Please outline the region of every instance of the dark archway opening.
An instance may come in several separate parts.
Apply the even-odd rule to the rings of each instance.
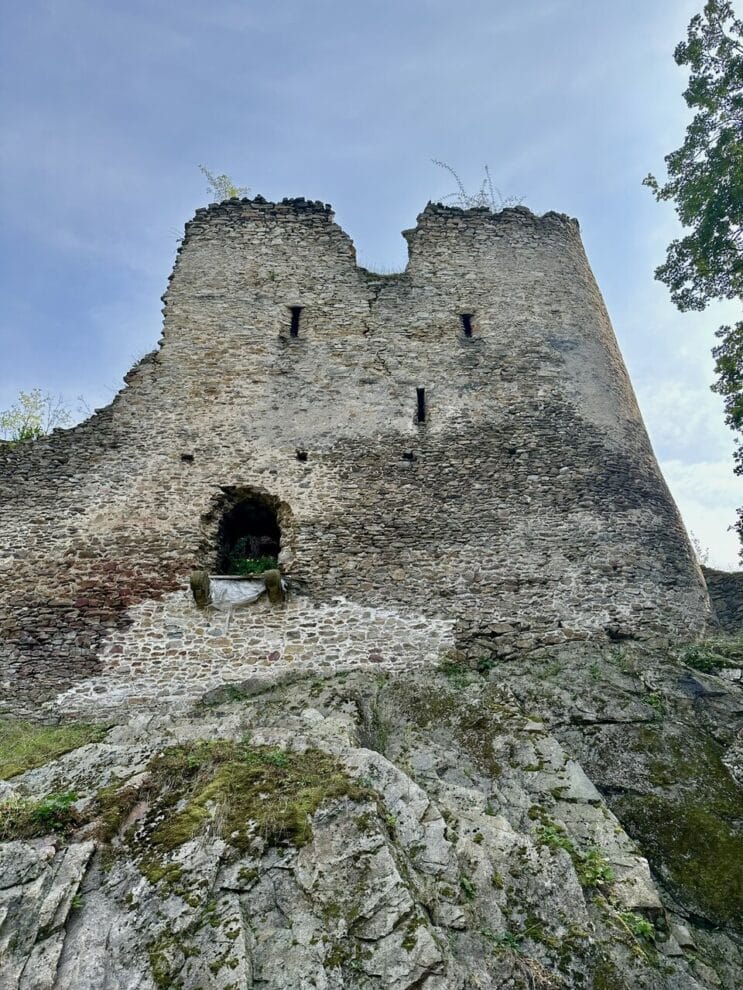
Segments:
[[[224,514],[220,523],[218,536],[219,554],[217,562],[218,571],[223,574],[255,574],[277,567],[277,560],[281,546],[281,534],[276,512],[271,506],[257,498],[249,497],[240,501]]]

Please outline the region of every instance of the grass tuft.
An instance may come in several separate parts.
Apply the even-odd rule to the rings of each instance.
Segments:
[[[724,637],[710,638],[698,643],[688,645],[681,650],[678,657],[681,662],[703,673],[714,674],[726,668],[740,666],[743,662],[743,636],[736,637]]]
[[[81,821],[72,806],[77,799],[77,795],[72,792],[50,794],[40,800],[34,800],[15,795],[0,799],[0,842],[39,837],[55,832],[67,834]]]
[[[104,726],[81,723],[71,723],[53,726],[36,724],[23,720],[0,719],[0,779],[7,779],[27,771],[41,766],[65,753],[92,742],[99,742],[105,735],[108,729]]]

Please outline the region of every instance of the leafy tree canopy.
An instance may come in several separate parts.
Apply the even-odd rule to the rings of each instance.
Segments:
[[[644,181],[660,200],[673,200],[681,223],[690,232],[669,245],[666,262],[655,273],[670,289],[674,303],[682,310],[704,309],[710,299],[743,297],[743,268],[741,261],[743,206],[743,22],[733,16],[731,4],[722,0],[712,0],[690,22],[687,39],[676,47],[674,58],[678,65],[690,67],[690,79],[683,99],[696,114],[688,127],[683,145],[665,158],[669,179],[662,185],[650,174]]]
[[[17,401],[10,409],[0,412],[0,438],[15,444],[35,440],[46,435],[54,428],[69,425],[73,417],[60,398],[43,392],[38,387],[28,392],[20,391]]]
[[[682,311],[703,310],[711,300],[743,299],[743,21],[735,16],[729,0],[710,0],[689,24],[686,39],[677,46],[673,55],[678,66],[689,67],[689,82],[683,98],[694,113],[681,147],[666,156],[667,180],[662,184],[651,174],[644,181],[659,201],[672,201],[686,233],[669,244],[665,262],[656,269],[656,277],[669,287],[674,304]],[[720,327],[716,334],[720,342],[713,350],[717,379],[712,389],[723,397],[726,422],[738,435],[735,463],[736,473],[743,474],[743,321],[731,326]],[[736,527],[743,543],[743,509],[739,510]]]

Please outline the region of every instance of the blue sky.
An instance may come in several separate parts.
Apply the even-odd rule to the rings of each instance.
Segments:
[[[33,385],[63,395],[73,408],[82,394],[91,407],[109,403],[131,363],[155,345],[161,328],[160,298],[183,224],[208,198],[200,163],[271,199],[300,195],[333,203],[339,222],[354,239],[362,265],[402,268],[406,255],[401,230],[412,225],[426,202],[452,192],[452,181],[430,158],[451,162],[469,187],[478,185],[486,161],[504,194],[518,195],[535,213],[553,209],[578,217],[589,257],[603,292],[659,459],[688,526],[718,566],[736,567],[737,542],[728,529],[743,493],[732,472],[732,437],[723,424],[721,401],[708,390],[713,377],[710,349],[716,324],[735,315],[723,305],[704,314],[678,314],[652,274],[676,228],[672,207],[658,205],[640,182],[649,170],[662,173],[664,155],[679,145],[688,116],[681,98],[685,78],[671,54],[703,0],[309,0],[170,0],[29,0],[4,6],[0,18],[0,190],[2,200],[0,354],[0,410]]]

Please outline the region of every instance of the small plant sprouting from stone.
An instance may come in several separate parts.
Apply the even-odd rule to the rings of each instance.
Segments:
[[[539,941],[544,941],[545,935],[541,929],[541,925],[537,924],[527,927],[523,932],[514,932],[510,931],[496,932],[489,928],[481,929],[479,933],[492,945],[493,951],[500,953],[510,953],[523,981],[517,984],[534,988],[538,987],[550,990],[557,987],[552,974],[539,960],[529,956],[525,952],[523,941],[528,938],[534,938]]]
[[[637,912],[629,911],[619,911],[604,902],[603,906],[614,925],[624,934],[626,942],[630,945],[634,954],[648,962],[652,962],[655,954],[655,945],[656,931],[654,925],[645,917]]]
[[[616,878],[615,872],[602,852],[596,848],[590,848],[584,853],[578,855],[578,861],[576,865],[577,874],[581,883],[584,887],[595,887],[614,882]]]
[[[471,671],[464,665],[453,660],[443,660],[439,665],[439,670],[450,682],[455,689],[462,689],[468,686],[473,680]]]
[[[635,912],[630,911],[618,912],[617,917],[619,921],[633,936],[649,941],[654,941],[656,933],[655,928],[651,922],[643,916]]]
[[[503,196],[501,192],[493,183],[488,163],[484,165],[484,177],[480,186],[475,192],[469,193],[466,189],[458,173],[448,164],[436,159],[431,159],[432,163],[448,172],[456,182],[457,191],[443,197],[444,201],[449,200],[460,209],[471,209],[475,208],[486,209],[495,213],[509,207],[513,207],[521,204],[523,197]]]
[[[514,932],[506,931],[496,933],[491,929],[488,928],[480,930],[480,934],[498,948],[504,949],[508,949],[515,952],[523,952],[522,947],[523,935],[512,933]]]
[[[570,855],[581,886],[588,888],[599,887],[615,882],[616,877],[614,870],[600,849],[592,847],[582,851],[578,850],[564,828],[558,823],[552,820],[535,806],[529,813],[532,818],[541,819],[541,824],[536,835],[537,843],[553,850],[562,849]]]
[[[245,187],[237,186],[227,174],[216,175],[203,165],[198,165],[199,169],[207,180],[209,195],[214,197],[214,201],[219,202],[236,197],[240,198],[248,196],[250,192],[250,187]]]
[[[575,853],[575,848],[572,842],[563,828],[556,823],[546,820],[537,833],[537,840],[538,844],[546,846],[551,849],[556,849],[560,848],[572,854]]]
[[[358,830],[363,833],[369,833],[374,831],[374,817],[368,812],[364,812],[354,818],[354,822]]]
[[[645,698],[645,703],[654,709],[659,717],[665,714],[665,702],[663,696],[656,692],[648,694]]]
[[[76,793],[72,792],[61,793],[49,795],[38,804],[32,813],[32,818],[41,825],[54,829],[65,826],[69,819],[69,811],[71,806],[77,799]]]
[[[478,659],[476,667],[477,670],[482,676],[487,677],[490,672],[497,666],[498,662],[496,658],[492,656],[483,656]]]
[[[474,900],[476,893],[476,888],[472,879],[465,875],[460,876],[460,887],[465,898],[469,901]]]
[[[710,551],[708,547],[703,547],[700,540],[698,538],[692,531],[689,535],[697,563],[702,566],[708,566],[710,561]]]
[[[624,647],[615,647],[610,651],[609,658],[610,662],[616,666],[622,673],[632,676],[637,676],[638,672],[638,664],[636,659],[628,653]]]

